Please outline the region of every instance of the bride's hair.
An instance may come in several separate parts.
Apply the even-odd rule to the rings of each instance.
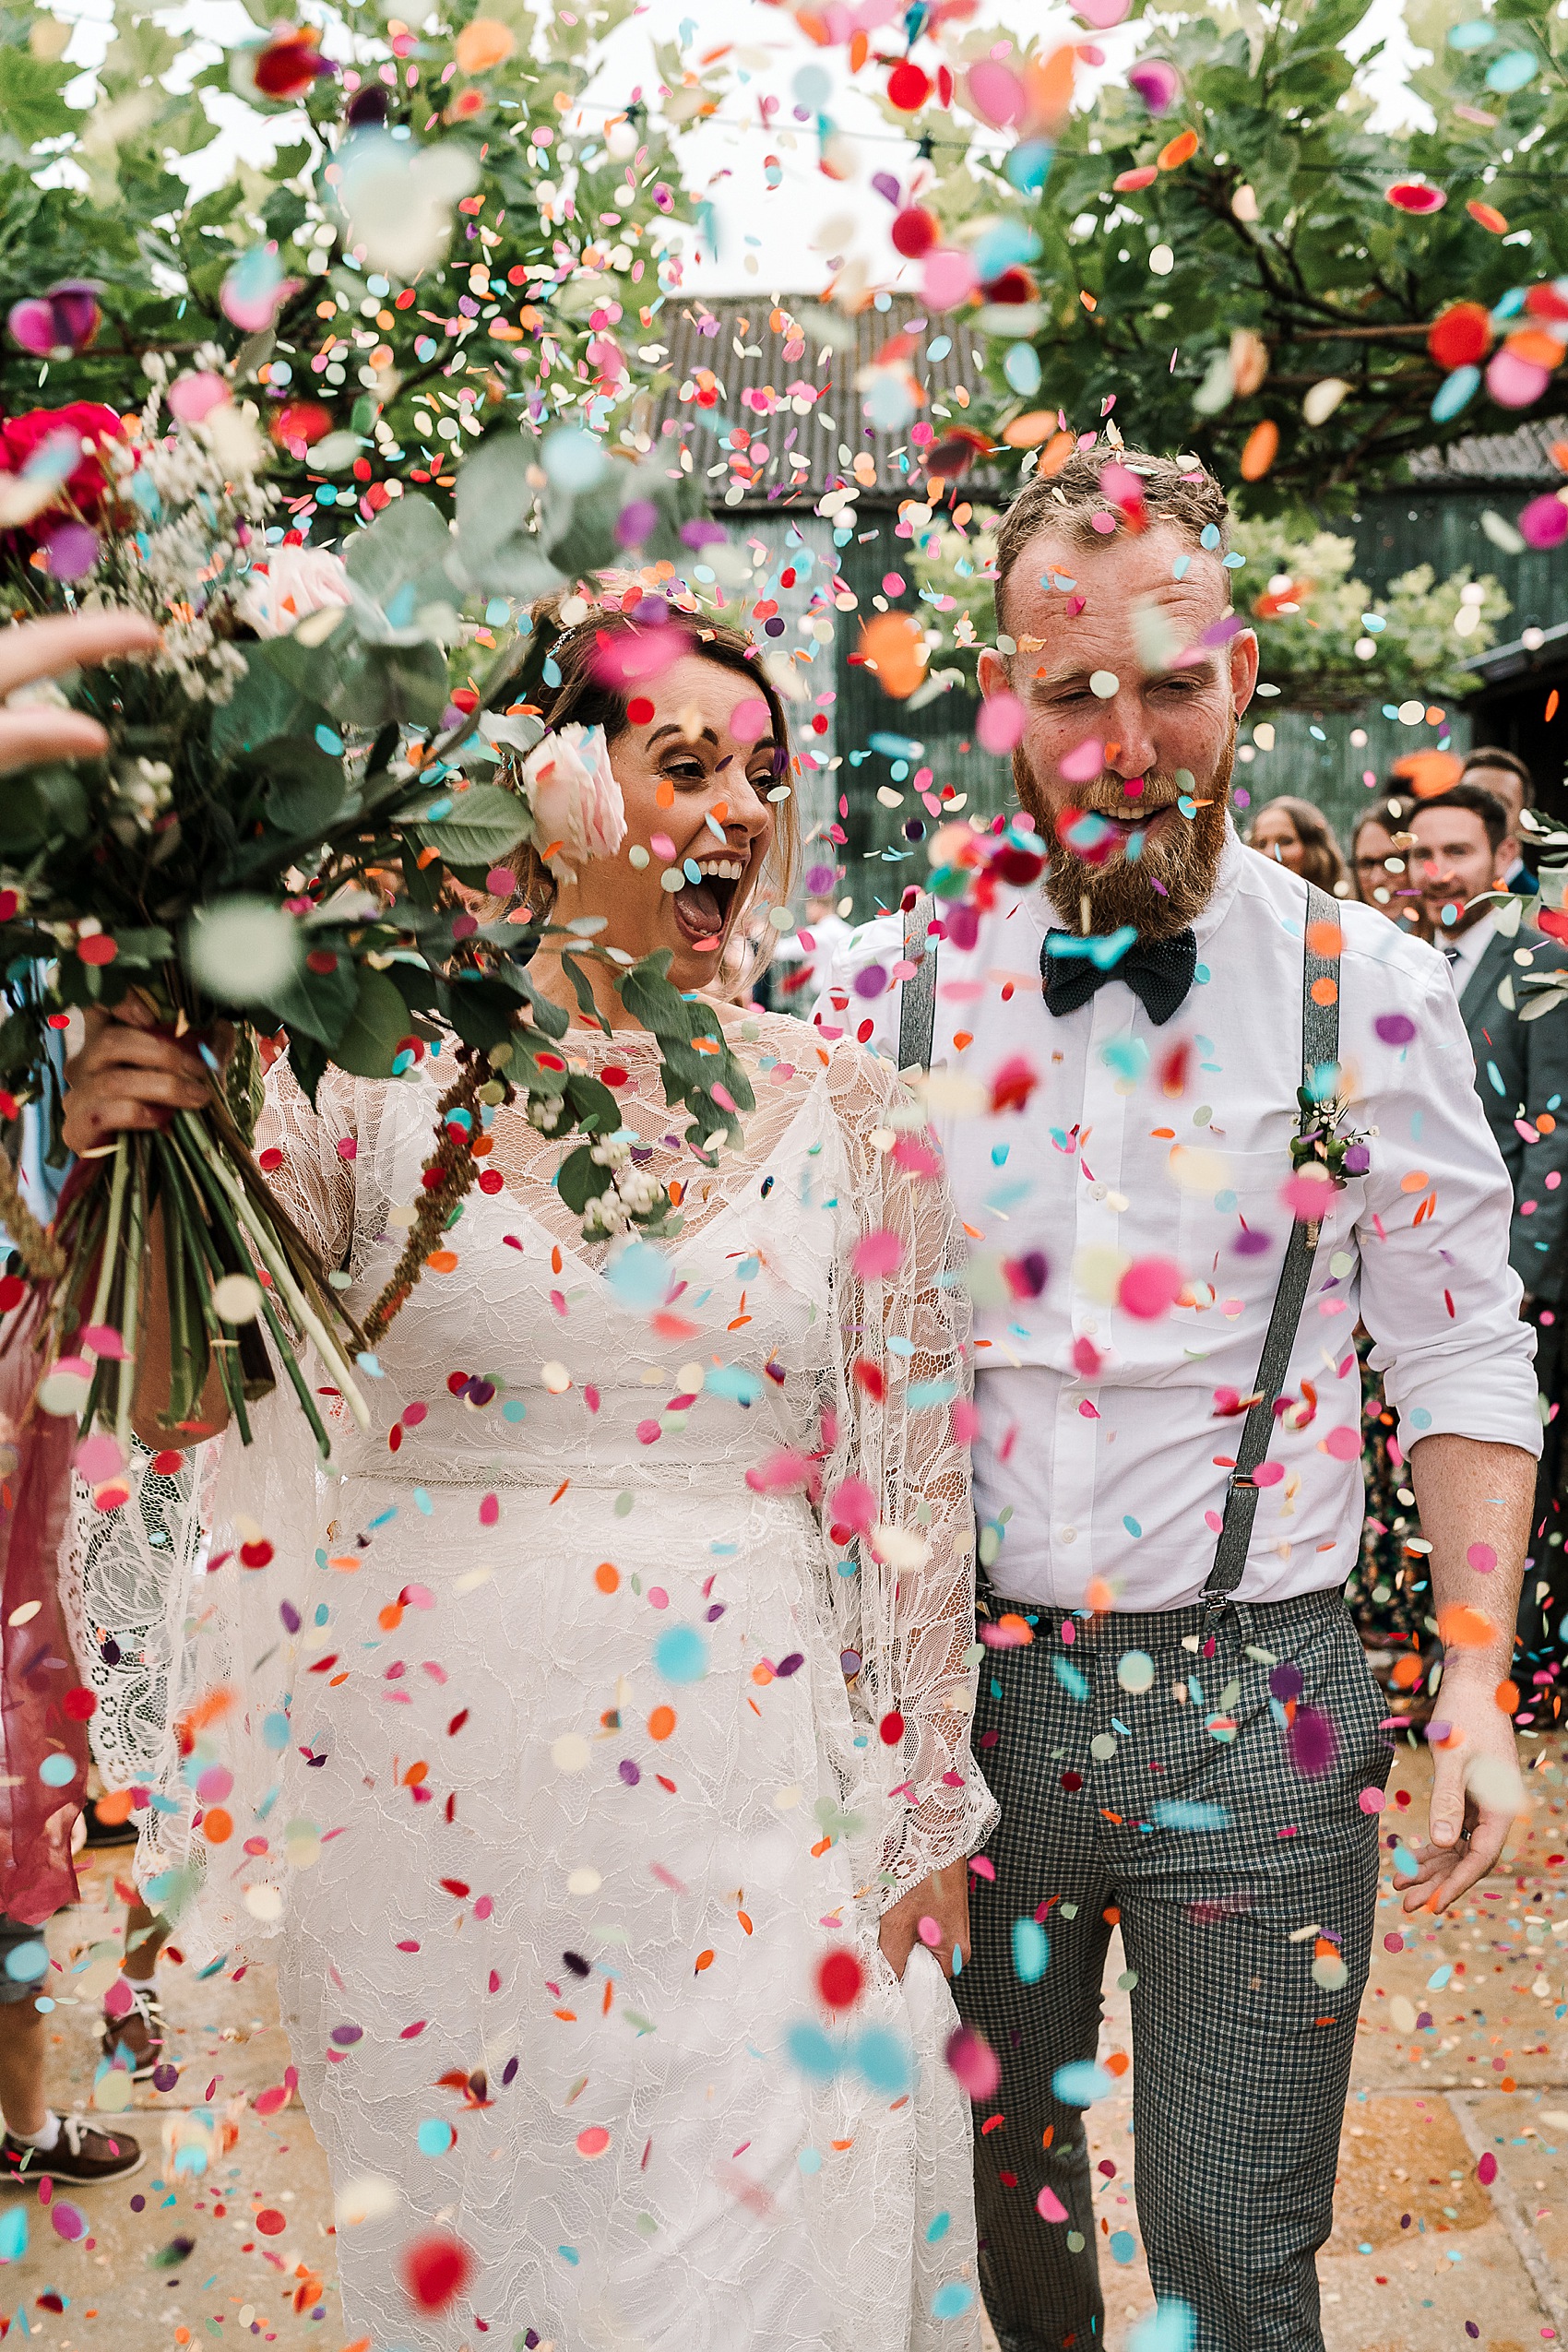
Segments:
[[[601,728],[610,745],[629,727],[628,704],[638,688],[615,683],[616,664],[595,662],[606,636],[646,636],[652,627],[676,632],[685,640],[684,650],[735,672],[768,707],[774,748],[774,783],[791,785],[789,798],[772,803],[774,825],[769,850],[744,901],[736,909],[725,973],[713,976],[726,993],[740,996],[769,962],[779,935],[771,924],[764,924],[760,941],[748,943],[742,927],[748,908],[787,904],[795,883],[800,854],[800,825],[785,705],[746,634],[701,615],[660,606],[667,616],[650,624],[644,611],[626,612],[618,601],[590,609],[584,619],[564,626],[560,615],[564,594],[540,599],[529,609],[533,630],[549,645],[545,667],[554,666],[560,683],[538,685],[536,707],[551,731],[570,722]],[[510,860],[526,902],[536,914],[545,913],[554,900],[555,882],[531,844],[524,844]],[[502,779],[517,787],[517,760],[508,757],[501,768]],[[744,950],[737,964],[730,963],[737,946]]]

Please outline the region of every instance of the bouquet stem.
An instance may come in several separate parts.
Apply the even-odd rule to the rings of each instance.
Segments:
[[[343,1353],[324,1321],[295,1279],[267,1222],[256,1213],[243,1184],[196,1113],[182,1111],[174,1115],[176,1125],[185,1141],[200,1155],[209,1173],[228,1196],[229,1204],[297,1324],[310,1337],[362,1429],[369,1430],[370,1413]]]

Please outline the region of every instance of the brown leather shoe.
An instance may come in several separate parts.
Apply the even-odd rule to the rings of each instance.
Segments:
[[[84,2186],[125,2178],[138,2170],[146,2158],[139,2143],[117,2126],[110,2132],[93,2125],[80,2114],[62,2115],[54,2145],[44,2151],[6,2132],[0,2141],[0,2185],[32,2185],[46,2175],[55,2182]]]

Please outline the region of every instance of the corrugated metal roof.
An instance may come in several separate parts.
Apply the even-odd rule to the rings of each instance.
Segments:
[[[692,450],[694,468],[707,476],[713,504],[747,509],[812,505],[833,486],[853,479],[853,458],[863,451],[875,461],[874,480],[863,488],[861,505],[895,501],[909,491],[898,452],[908,450],[909,424],[893,431],[873,430],[864,422],[862,371],[897,362],[887,347],[901,336],[910,338],[906,364],[927,396],[915,416],[931,423],[939,438],[965,417],[959,395],[979,381],[984,344],[972,328],[926,314],[912,296],[896,297],[885,313],[871,307],[849,317],[802,296],[759,295],[666,304],[650,335],[667,346],[671,384],[655,405],[648,426],[658,447],[679,434]],[[753,437],[745,455],[719,446],[737,424]],[[759,440],[767,455],[754,461]]]
[[[1551,444],[1568,439],[1568,416],[1528,421],[1509,433],[1476,435],[1447,445],[1418,452],[1409,460],[1410,482],[1425,485],[1448,484],[1455,486],[1512,481],[1561,483],[1564,476],[1550,456]]]

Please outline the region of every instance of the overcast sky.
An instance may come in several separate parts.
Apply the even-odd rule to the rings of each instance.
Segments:
[[[624,104],[635,84],[655,85],[651,42],[674,38],[686,28],[691,58],[729,42],[734,81],[719,117],[684,142],[687,184],[711,197],[719,228],[719,252],[686,272],[686,291],[814,293],[827,279],[827,254],[851,250],[866,258],[875,283],[897,284],[907,268],[886,241],[893,208],[869,184],[879,171],[903,180],[916,159],[914,147],[891,130],[869,98],[848,81],[842,50],[822,51],[798,32],[787,9],[758,0],[651,0],[613,37],[591,93],[611,108]],[[1358,55],[1381,38],[1388,52],[1364,77],[1378,101],[1378,120],[1391,125],[1426,113],[1404,80],[1413,55],[1398,0],[1374,0],[1350,47]],[[229,94],[206,93],[224,129],[219,140],[192,161],[190,176],[199,190],[223,180],[236,153],[262,165],[292,136],[290,117],[258,115]],[[184,79],[219,53],[217,44],[255,40],[257,30],[237,0],[184,0],[156,15],[172,31],[199,26],[172,79]],[[826,70],[833,86],[826,110],[852,144],[855,174],[849,180],[831,180],[819,170],[815,129],[793,120],[795,77],[807,66]],[[1083,25],[1063,8],[1040,9],[1040,0],[981,0],[977,22],[1039,30],[1042,39],[1085,37]],[[76,21],[69,58],[88,69],[103,54],[113,0],[55,0],[57,15]],[[1102,38],[1107,75],[1123,67],[1133,44],[1133,29]],[[765,186],[764,158],[775,156],[783,176],[776,191]],[[780,103],[766,125],[757,101],[767,93]],[[841,232],[852,224],[852,246]]]

